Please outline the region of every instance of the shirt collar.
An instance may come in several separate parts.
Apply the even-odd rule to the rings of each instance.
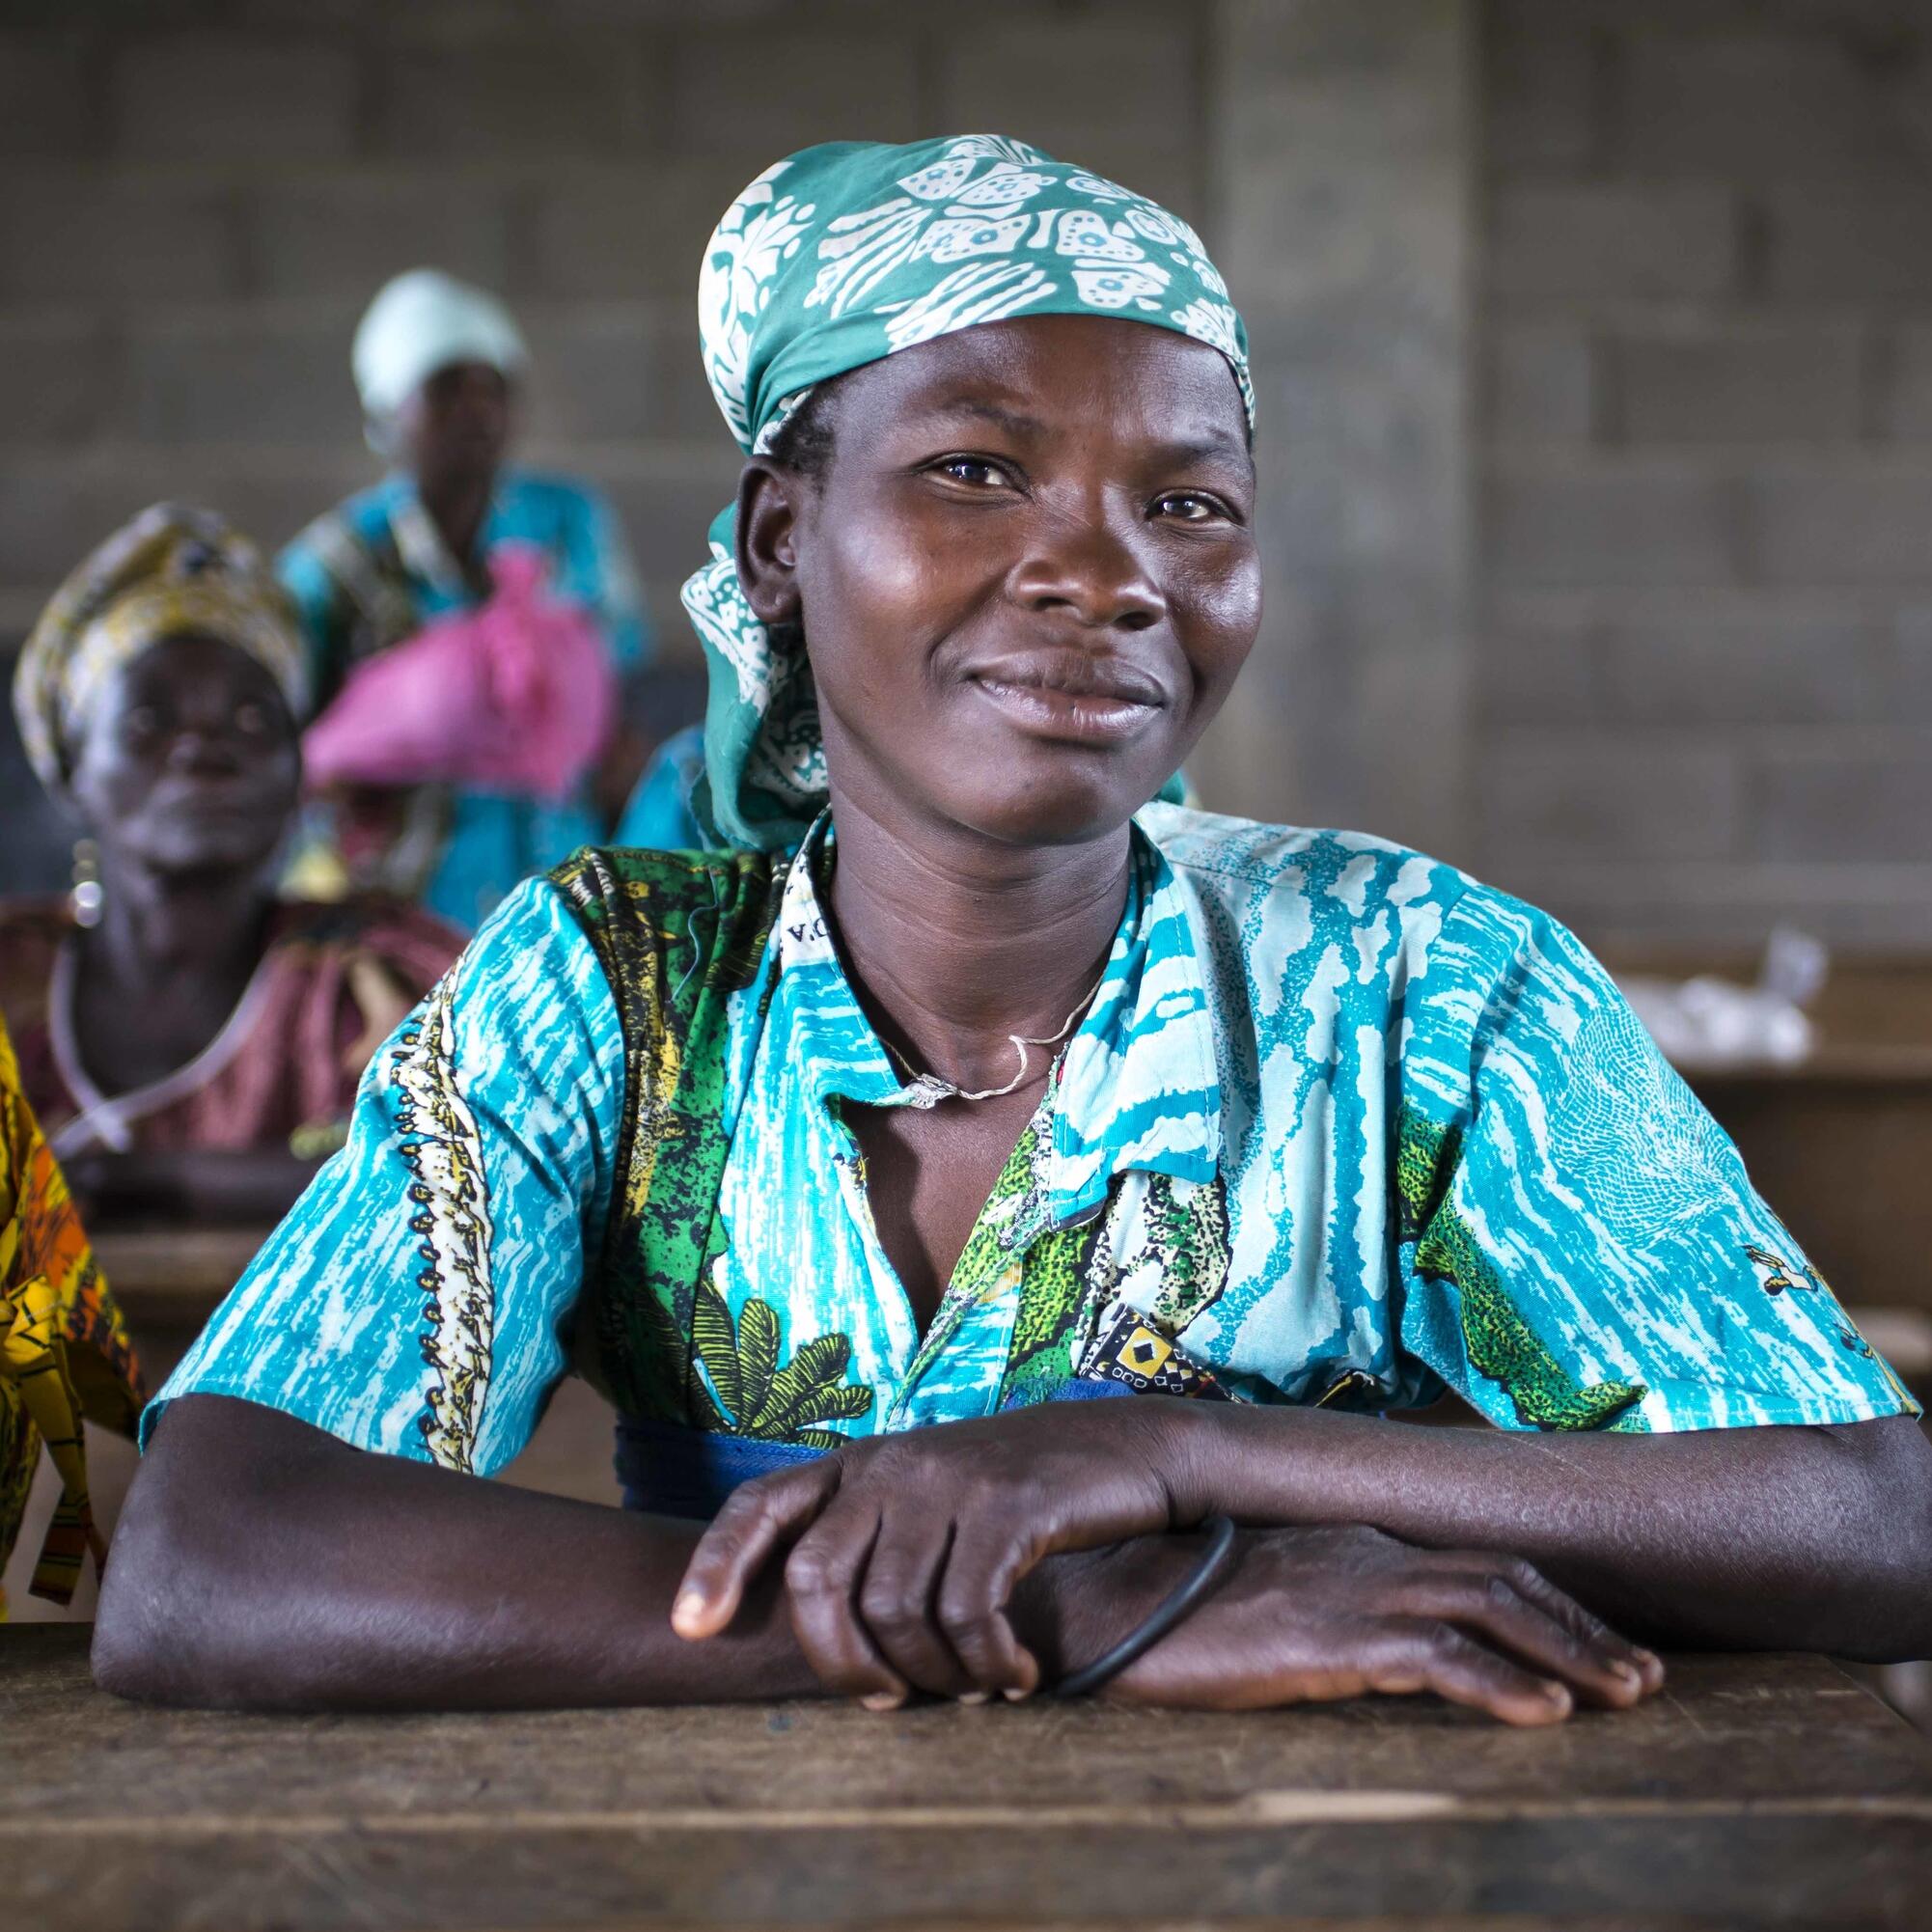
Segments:
[[[1213,1019],[1184,895],[1160,849],[1135,823],[1128,899],[1098,994],[1067,1051],[1059,1087],[1048,1188],[1049,1203],[1057,1224],[1081,1218],[1103,1205],[1113,1176],[1127,1169],[1142,1169],[1194,1181],[1213,1179],[1221,1155],[1221,1104]]]
[[[1079,1220],[1102,1207],[1116,1174],[1136,1168],[1201,1182],[1214,1177],[1221,1154],[1221,1106],[1212,1015],[1184,896],[1158,846],[1135,824],[1127,901],[1098,991],[1085,1020],[1068,1044],[1053,1098],[1053,1129],[1044,1176],[1044,1208],[1056,1226]],[[835,1095],[869,1105],[909,1105],[908,1090],[858,1004],[833,944],[816,887],[831,836],[829,814],[820,814],[789,867],[773,944],[790,1032],[781,1048],[802,1068],[818,1104]]]
[[[907,1090],[858,1003],[839,958],[820,901],[817,881],[832,842],[830,810],[820,813],[789,864],[773,942],[777,980],[791,1025],[783,1049],[805,1073],[814,1100],[821,1104],[834,1095],[875,1107],[908,1103]]]

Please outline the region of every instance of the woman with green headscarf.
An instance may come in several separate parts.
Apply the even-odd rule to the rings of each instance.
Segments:
[[[1365,836],[1259,825],[1152,802],[1225,699],[1260,627],[1246,337],[1193,230],[1145,198],[1016,142],[982,138],[807,150],[753,181],[711,238],[700,291],[707,373],[747,465],[687,599],[711,665],[699,852],[589,851],[514,896],[375,1062],[345,1153],[318,1179],[146,1416],[151,1445],[100,1615],[96,1668],[109,1688],[171,1699],[308,1704],[573,1703],[842,1692],[869,1702],[1093,1688],[1145,1700],[1239,1706],[1425,1688],[1524,1725],[1654,1691],[1660,1664],[1594,1612],[1656,1639],[1916,1655],[1931,1647],[1932,1516],[1885,1502],[1928,1491],[1912,1402],[1850,1324],[1585,950],[1547,917],[1421,856]],[[614,1400],[628,1514],[492,1487],[573,1361]],[[1413,1431],[1384,1418],[1449,1388],[1498,1428]],[[1563,1431],[1559,1458],[1525,1447],[1528,1431]]]

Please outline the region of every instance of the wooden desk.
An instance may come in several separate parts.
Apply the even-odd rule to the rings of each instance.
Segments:
[[[379,1719],[266,1719],[133,1708],[91,1688],[80,1627],[0,1630],[0,1723],[10,1772],[0,1786],[0,1895],[14,1932],[463,1927],[1202,1924],[1260,1919],[1480,1925],[1722,1923],[1923,1927],[1932,1918],[1932,1747],[1825,1661],[1806,1657],[1682,1660],[1666,1695],[1641,1710],[1536,1733],[1509,1732],[1428,1700],[1370,1701],[1243,1717],[1139,1712],[1097,1705],[921,1709],[884,1719],[835,1705]]]

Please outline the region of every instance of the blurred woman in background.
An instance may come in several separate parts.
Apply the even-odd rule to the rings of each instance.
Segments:
[[[585,485],[507,465],[515,386],[528,357],[515,322],[493,297],[431,269],[400,275],[378,293],[357,329],[352,361],[372,444],[392,474],[316,521],[283,552],[279,570],[300,612],[317,701],[326,707],[311,756],[311,780],[326,793],[294,871],[304,890],[332,895],[371,886],[421,900],[449,920],[473,927],[520,878],[556,863],[607,829],[593,793],[596,761],[611,742],[616,680],[641,667],[648,649],[635,574],[615,515]],[[528,768],[534,733],[561,741],[544,773]],[[590,663],[564,652],[586,626],[597,642]],[[635,761],[610,781],[613,811],[636,768]],[[503,654],[517,655],[514,677],[503,675]]]
[[[54,597],[20,655],[14,695],[22,738],[36,774],[83,825],[71,899],[0,904],[0,1000],[17,1045],[26,1093],[89,1211],[270,1220],[288,1207],[342,1131],[367,1057],[455,954],[461,935],[415,907],[365,899],[330,904],[278,902],[272,884],[296,806],[302,771],[297,733],[309,688],[305,649],[287,599],[257,549],[210,511],[163,503],[145,511],[85,560]]]

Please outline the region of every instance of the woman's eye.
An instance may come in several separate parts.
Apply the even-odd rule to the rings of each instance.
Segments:
[[[945,458],[936,467],[942,473],[964,483],[978,487],[1004,485],[1007,480],[998,465],[984,459],[963,455]]]
[[[1217,499],[1193,491],[1169,492],[1155,501],[1154,509],[1157,512],[1186,521],[1199,522],[1228,518],[1230,512]]]
[[[145,740],[156,734],[160,729],[159,712],[152,705],[141,705],[130,708],[122,715],[121,727],[124,737],[131,741]]]
[[[245,704],[238,706],[235,713],[235,723],[237,730],[245,735],[257,736],[264,734],[267,729],[267,714],[263,707],[255,704]]]

